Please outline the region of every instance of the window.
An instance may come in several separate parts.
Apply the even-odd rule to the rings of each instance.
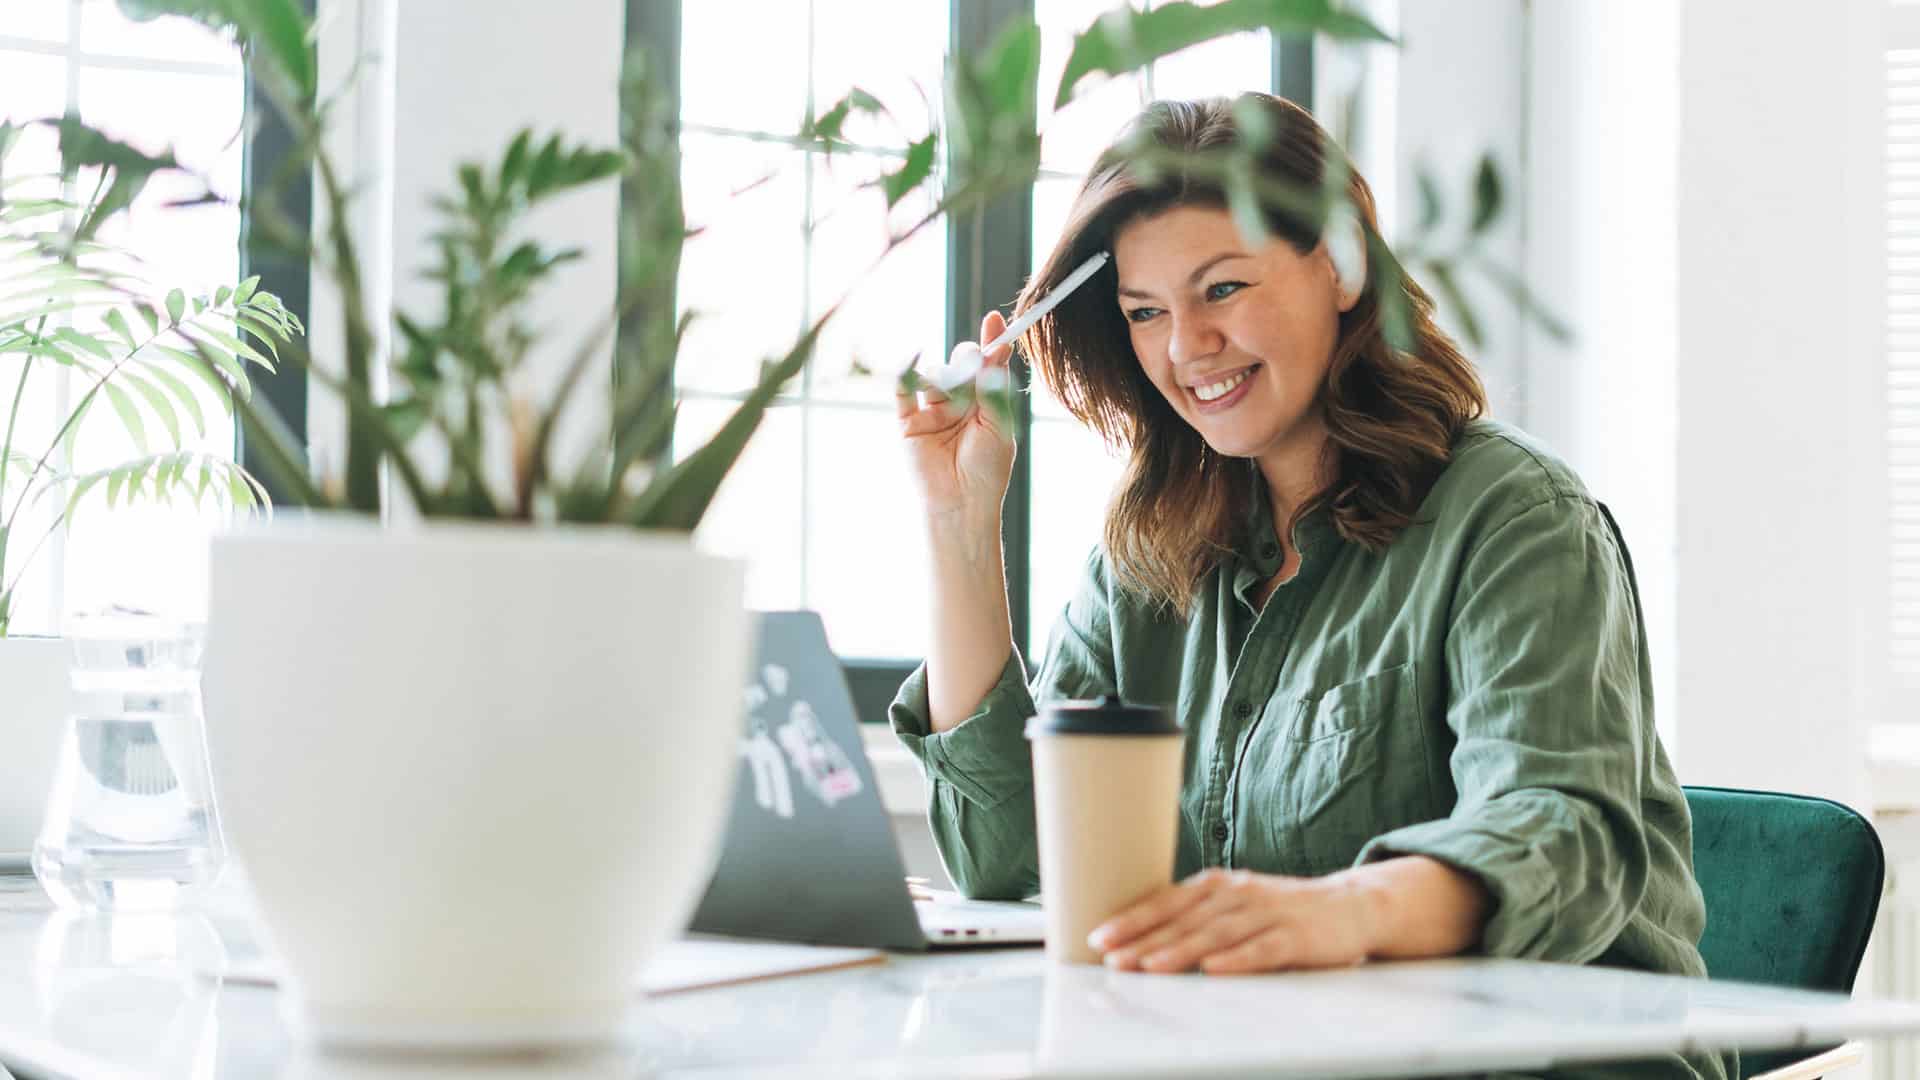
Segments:
[[[1886,246],[1887,250],[1886,401],[1890,536],[1889,716],[1920,717],[1920,6],[1896,3],[1889,6],[1886,63]]]
[[[239,51],[231,42],[184,19],[137,23],[125,19],[111,0],[39,0],[0,6],[0,117],[21,121],[72,113],[151,152],[170,146],[182,162],[210,176],[222,194],[237,195],[240,186],[245,78]],[[219,510],[143,502],[105,514],[104,491],[96,488],[76,511],[76,528],[51,533],[21,583],[12,632],[57,633],[63,614],[121,603],[193,618],[205,614],[204,546],[208,532],[224,518]],[[206,290],[240,277],[240,214],[232,204],[155,212],[161,204],[187,194],[176,181],[156,178],[128,216],[102,235],[143,258],[150,283]],[[25,386],[16,444],[39,456],[85,385],[40,363]],[[132,443],[104,409],[84,423],[71,468],[92,470],[134,454]],[[54,132],[36,128],[10,158],[10,173],[54,173],[59,165]],[[205,436],[187,430],[188,448],[231,456],[235,439],[233,425],[207,390]],[[8,573],[25,558],[52,519],[48,507],[38,528],[22,523],[13,536]],[[0,358],[0,406],[10,406],[21,379],[21,358]]]
[[[1310,83],[1309,52],[1288,42],[1277,48],[1264,33],[1222,40],[1168,58],[1138,78],[1115,80],[1066,108],[1071,126],[1047,136],[1042,176],[1030,192],[988,213],[980,228],[957,220],[896,250],[824,337],[809,369],[774,408],[701,529],[710,546],[750,558],[749,603],[758,608],[810,607],[819,610],[847,667],[863,717],[874,721],[927,644],[926,553],[885,380],[848,377],[856,361],[876,371],[892,370],[916,353],[937,364],[961,335],[971,338],[987,305],[1007,307],[1052,242],[1082,174],[1119,126],[1152,96],[1189,97],[1285,86],[1297,94]],[[678,6],[683,175],[690,224],[708,228],[688,245],[681,276],[681,306],[697,312],[675,375],[683,398],[674,453],[686,454],[716,428],[751,383],[760,357],[775,353],[845,290],[886,244],[879,194],[857,186],[886,167],[901,135],[868,118],[847,131],[856,151],[826,159],[795,145],[802,119],[857,85],[881,98],[909,133],[934,123],[944,56],[977,48],[1009,17],[1030,10],[1043,30],[1042,97],[1064,67],[1070,36],[1113,7],[1113,0],[992,0],[955,4],[922,1],[890,8],[885,50],[866,48],[872,6],[844,0],[778,5],[705,1]],[[1007,560],[1016,643],[1030,655],[1040,650],[1096,539],[1121,461],[1038,387],[1022,410],[1019,460],[1007,507]],[[897,230],[928,208],[924,203],[895,208],[887,223]],[[663,32],[656,12],[644,12],[629,36]]]

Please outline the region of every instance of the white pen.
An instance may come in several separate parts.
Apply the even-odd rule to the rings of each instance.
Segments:
[[[956,344],[945,366],[931,374],[930,380],[944,392],[951,392],[954,388],[972,381],[982,370],[985,354],[1010,343],[1064,300],[1096,273],[1110,258],[1109,252],[1101,251],[1090,257],[1072,271],[1058,286],[1005,328],[1003,332],[985,346],[965,341]]]

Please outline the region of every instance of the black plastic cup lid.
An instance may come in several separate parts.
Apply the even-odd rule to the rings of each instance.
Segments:
[[[1038,714],[1027,723],[1025,731],[1027,737],[1058,735],[1125,735],[1164,736],[1181,734],[1181,726],[1165,709],[1155,706],[1123,703],[1116,695],[1105,695],[1093,701],[1058,701],[1041,706]]]

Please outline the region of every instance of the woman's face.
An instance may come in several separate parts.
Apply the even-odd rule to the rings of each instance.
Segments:
[[[1114,254],[1119,286],[1118,299],[1138,361],[1165,399],[1221,455],[1252,458],[1316,449],[1323,431],[1316,404],[1337,336],[1339,315],[1355,302],[1343,296],[1324,244],[1304,256],[1277,237],[1258,247],[1247,246],[1226,210],[1201,207],[1178,207],[1124,225],[1115,235]]]

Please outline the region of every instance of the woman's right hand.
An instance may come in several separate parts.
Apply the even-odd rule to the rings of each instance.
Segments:
[[[998,517],[1010,481],[1015,451],[1012,432],[1002,431],[991,410],[981,408],[977,393],[962,409],[928,381],[918,395],[903,392],[896,395],[901,428],[926,512],[932,516]],[[983,344],[996,338],[1005,329],[1005,319],[997,312],[989,312],[982,321],[979,341]],[[982,373],[995,368],[1005,371],[1012,352],[1010,344],[985,355]]]

